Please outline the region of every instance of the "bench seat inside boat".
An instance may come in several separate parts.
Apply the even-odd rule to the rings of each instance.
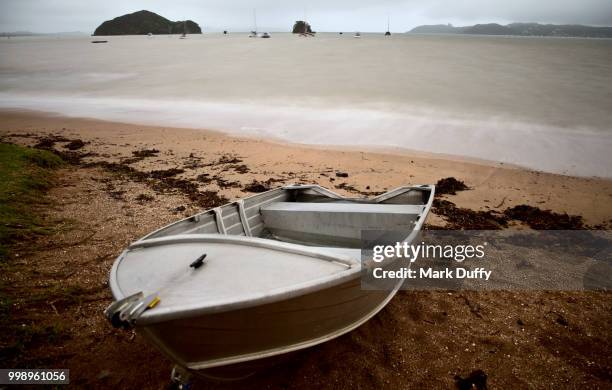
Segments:
[[[359,247],[361,240],[361,231],[366,230],[411,231],[426,206],[420,205],[338,202],[328,203],[274,202],[267,205],[262,206],[260,210],[266,229],[278,240],[314,245],[322,245],[352,247]]]

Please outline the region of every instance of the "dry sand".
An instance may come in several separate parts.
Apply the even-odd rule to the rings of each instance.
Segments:
[[[564,292],[401,292],[378,316],[350,334],[293,356],[289,361],[255,375],[246,382],[222,383],[199,381],[200,387],[246,388],[364,388],[453,387],[455,375],[465,376],[475,369],[485,370],[490,388],[609,387],[612,380],[611,336],[612,302],[608,293]],[[58,174],[57,185],[48,195],[51,206],[42,204],[39,211],[51,225],[57,226],[55,234],[15,245],[11,273],[1,276],[11,285],[15,303],[11,316],[20,323],[59,328],[52,340],[33,340],[27,345],[26,352],[3,362],[12,367],[70,367],[72,384],[81,387],[162,388],[168,381],[170,363],[137,335],[112,329],[102,317],[102,309],[111,301],[106,277],[115,258],[129,242],[156,228],[197,210],[201,207],[183,191],[158,188],[100,167],[80,165],[63,168]],[[344,194],[342,183],[355,188],[353,195],[382,191],[406,184],[434,183],[445,177],[454,176],[473,188],[451,197],[457,205],[475,210],[503,209],[521,203],[583,216],[587,224],[609,224],[612,214],[612,181],[547,174],[493,164],[417,154],[317,149],[303,146],[232,137],[208,131],[142,126],[53,116],[31,112],[1,112],[0,135],[10,142],[33,145],[46,133],[86,141],[81,151],[95,153],[82,161],[126,161],[135,151],[156,148],[159,154],[128,164],[139,171],[185,169],[177,178],[192,179],[205,173],[215,180],[199,183],[199,190],[218,192],[229,199],[246,196],[243,187],[253,181],[279,180],[274,185],[285,183],[317,183]],[[431,214],[429,224],[445,224],[441,218]],[[224,157],[242,160],[234,163],[218,163]],[[349,173],[348,179],[336,177],[336,171]],[[56,150],[64,150],[65,143],[56,143]],[[47,297],[32,302],[31,296]]]

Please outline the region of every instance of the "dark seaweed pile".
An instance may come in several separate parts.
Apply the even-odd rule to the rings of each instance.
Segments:
[[[457,207],[453,202],[441,199],[435,199],[432,206],[432,211],[438,215],[444,216],[448,224],[445,228],[455,230],[497,230],[508,226],[508,218],[503,214],[492,211],[475,211],[470,209]]]
[[[519,205],[507,209],[503,212],[508,218],[520,221],[525,223],[533,229],[540,230],[573,230],[584,229],[585,227],[583,220],[581,216],[556,213],[549,210],[542,210],[536,207],[527,205]]]
[[[453,177],[449,177],[438,180],[435,187],[436,196],[442,195],[444,194],[455,195],[457,191],[462,191],[470,189],[463,181],[458,180]]]

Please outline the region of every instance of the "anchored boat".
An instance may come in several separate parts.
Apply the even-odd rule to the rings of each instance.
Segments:
[[[162,228],[131,244],[115,261],[110,274],[110,285],[115,302],[104,313],[115,326],[133,327],[179,366],[189,370],[199,370],[265,358],[305,348],[333,339],[361,325],[381,310],[395,294],[400,284],[390,292],[361,289],[361,231],[366,230],[407,231],[406,241],[412,240],[423,224],[433,201],[434,187],[430,185],[402,187],[371,199],[355,199],[343,197],[320,186],[288,186],[268,191],[195,215]]]

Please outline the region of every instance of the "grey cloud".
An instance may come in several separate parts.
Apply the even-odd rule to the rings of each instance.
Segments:
[[[259,0],[210,0],[206,1],[188,0],[177,0],[170,2],[166,0],[111,0],[100,2],[73,0],[0,0],[0,31],[28,30],[38,32],[79,31],[90,32],[103,21],[130,12],[147,9],[173,20],[189,18],[201,24],[206,31],[225,29],[245,31],[253,27],[253,9],[256,8],[260,27],[272,31],[286,31],[295,20],[306,17],[317,31],[382,31],[386,25],[387,14],[391,17],[392,31],[405,31],[419,24],[441,23],[466,24],[486,22],[534,21],[552,23],[577,23],[595,25],[612,25],[612,2],[608,0],[496,0],[381,0],[311,0],[307,1]]]

